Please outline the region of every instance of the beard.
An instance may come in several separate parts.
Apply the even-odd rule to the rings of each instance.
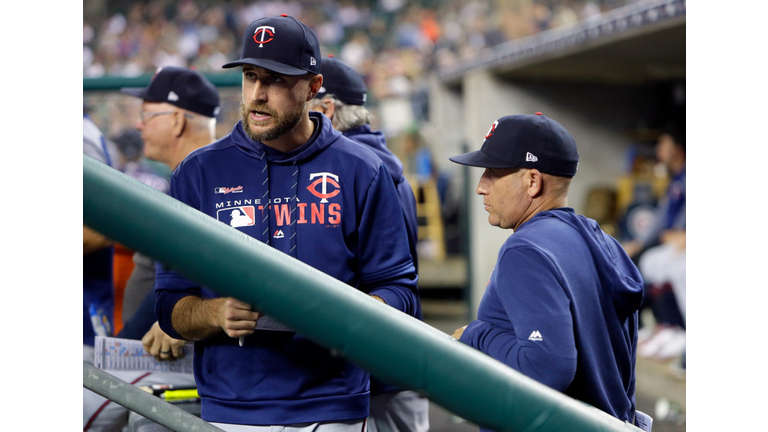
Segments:
[[[273,140],[292,130],[301,120],[303,115],[307,110],[307,103],[299,108],[280,114],[266,105],[253,104],[247,107],[242,99],[240,108],[242,120],[243,128],[247,136],[253,140],[262,142]],[[272,128],[259,132],[252,131],[249,119],[249,115],[251,111],[258,111],[269,115],[275,120],[275,124]]]

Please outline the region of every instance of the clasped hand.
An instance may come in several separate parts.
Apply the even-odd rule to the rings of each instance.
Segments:
[[[237,338],[254,333],[257,322],[261,315],[260,313],[252,310],[249,304],[228,296],[221,305],[219,315],[221,318],[220,326],[227,335],[233,338]]]

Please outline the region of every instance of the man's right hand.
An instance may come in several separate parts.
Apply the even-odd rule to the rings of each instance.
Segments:
[[[228,297],[221,303],[219,316],[221,317],[220,326],[227,335],[233,338],[237,338],[254,333],[257,322],[260,317],[260,313],[252,310],[250,305],[246,303],[231,297]]]
[[[223,330],[228,336],[236,338],[250,334],[254,332],[260,313],[252,310],[250,305],[231,297],[222,297],[211,299],[204,299],[191,295],[182,298],[176,303],[172,312],[172,325],[174,330],[186,340],[197,341],[209,338],[218,334]]]

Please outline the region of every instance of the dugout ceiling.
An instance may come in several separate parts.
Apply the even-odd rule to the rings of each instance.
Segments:
[[[499,76],[509,80],[520,81],[595,82],[610,84],[621,84],[636,85],[659,81],[667,81],[685,79],[685,25],[684,20],[680,25],[659,29],[651,29],[641,34],[609,41],[591,46],[580,47],[537,59],[497,68]]]
[[[637,85],[685,79],[686,40],[685,3],[679,0],[669,0],[664,2],[640,2],[604,15],[600,19],[582,23],[565,29],[555,29],[525,39],[514,41],[495,47],[471,63],[442,71],[438,76],[448,86],[458,84],[466,73],[478,68],[492,71],[500,78],[513,81],[558,82],[571,82],[622,85]]]

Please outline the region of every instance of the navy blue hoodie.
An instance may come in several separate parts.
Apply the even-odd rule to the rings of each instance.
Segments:
[[[621,420],[634,422],[635,404],[635,367],[637,340],[637,312],[642,301],[643,285],[639,271],[627,256],[617,241],[603,232],[595,221],[576,214],[568,207],[539,213],[521,225],[507,240],[499,252],[497,263],[478,309],[477,320],[470,323],[462,335],[461,340],[530,377],[557,390],[600,409]]]
[[[321,113],[309,112],[316,125],[315,132],[308,142],[292,152],[281,153],[247,137],[238,122],[231,134],[212,144],[192,152],[180,165],[172,177],[170,195],[191,206],[315,268],[367,293],[381,297],[391,306],[411,315],[415,314],[418,296],[415,270],[411,259],[401,207],[389,173],[373,152],[342,136]],[[327,349],[294,332],[258,330],[246,339],[243,347],[223,333],[195,344],[194,370],[202,405],[202,418],[210,422],[258,425],[271,425],[363,419],[369,415],[369,374],[343,358],[333,357]],[[157,299],[156,309],[161,327],[172,337],[181,338],[171,325],[171,313],[177,301],[188,294],[206,298],[217,297],[215,293],[169,269],[158,266],[156,289]]]

